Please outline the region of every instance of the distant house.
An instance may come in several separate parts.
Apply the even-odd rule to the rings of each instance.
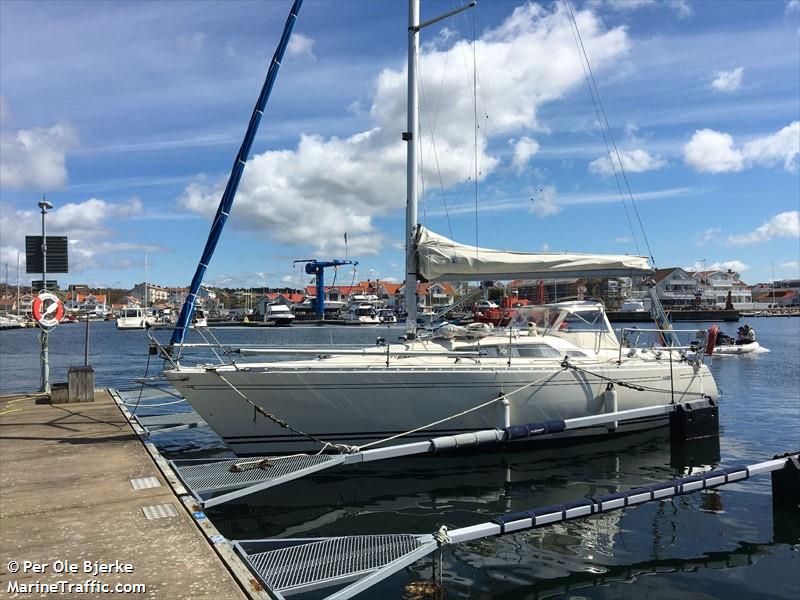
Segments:
[[[731,270],[724,271],[716,270],[693,272],[693,277],[699,282],[701,295],[701,304],[708,306],[713,306],[717,308],[724,308],[730,292],[731,301],[735,309],[745,309],[752,308],[753,301],[750,286],[742,282],[739,274]]]
[[[446,282],[428,283],[418,282],[416,288],[417,304],[419,308],[424,309],[430,308],[433,309],[450,305],[455,301],[456,293],[451,284]],[[405,284],[401,284],[395,291],[395,310],[401,312],[405,312]]]
[[[259,318],[265,316],[267,312],[266,306],[272,304],[282,304],[291,308],[305,300],[303,294],[294,293],[270,292],[261,297],[256,303],[254,312]]]
[[[81,293],[79,292],[71,291],[66,294],[64,303],[65,307],[68,311],[94,314],[98,316],[104,316],[108,311],[108,304],[106,294]]]
[[[800,294],[790,289],[771,289],[769,290],[764,290],[753,293],[753,302],[762,305],[786,307],[787,306],[796,306],[800,305]]]
[[[692,276],[692,274],[678,267],[657,269],[654,274],[653,279],[656,285],[656,293],[663,306],[669,308],[688,308],[697,305],[701,297],[700,282]],[[645,298],[649,295],[645,285],[634,286],[631,296]]]

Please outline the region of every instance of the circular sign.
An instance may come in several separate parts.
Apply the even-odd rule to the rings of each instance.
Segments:
[[[49,292],[42,292],[33,300],[32,307],[33,317],[40,326],[44,328],[52,328],[59,324],[64,315],[64,306],[60,299],[54,294]]]

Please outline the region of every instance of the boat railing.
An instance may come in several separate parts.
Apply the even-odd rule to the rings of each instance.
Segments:
[[[680,329],[642,328],[633,326],[620,328],[616,330],[620,342],[619,349],[619,361],[621,362],[626,350],[647,349],[654,352],[679,352],[681,357],[688,360],[688,352],[695,352],[693,359],[701,364],[704,358],[704,353],[700,350],[704,348],[708,339],[709,331],[705,329]],[[680,342],[680,336],[686,337],[691,336],[692,341],[684,344],[679,343],[668,345],[642,342],[641,335],[647,334],[653,337],[661,338],[664,333],[672,334],[674,340]]]
[[[455,350],[429,351],[411,350],[399,344],[388,344],[384,338],[378,337],[375,347],[366,347],[362,344],[340,344],[322,345],[318,344],[269,346],[262,344],[247,344],[229,343],[219,340],[208,327],[192,329],[205,341],[199,342],[184,342],[173,347],[156,336],[157,331],[168,331],[174,329],[173,324],[157,324],[147,329],[151,355],[158,355],[177,369],[180,360],[188,358],[188,352],[210,350],[221,366],[230,365],[236,367],[237,358],[260,355],[279,357],[298,356],[321,357],[350,356],[369,356],[377,358],[385,358],[387,365],[390,358],[407,357],[429,357],[478,359],[487,356],[486,351],[461,351]],[[207,365],[207,355],[199,354],[194,357]]]

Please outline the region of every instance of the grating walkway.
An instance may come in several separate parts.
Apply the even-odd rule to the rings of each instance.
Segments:
[[[229,459],[219,461],[185,465],[178,461],[174,461],[180,477],[188,487],[196,492],[223,491],[249,486],[254,484],[279,481],[290,474],[294,476],[298,473],[308,473],[323,469],[343,462],[343,455],[302,455],[289,457],[261,457]]]
[[[247,553],[248,542],[239,542],[239,549],[252,569],[270,590],[286,596],[334,585],[340,585],[381,571],[381,579],[415,561],[437,546],[431,535],[394,534],[390,535],[366,535],[307,540],[277,540],[270,542],[278,548]],[[349,593],[341,597],[349,597]]]

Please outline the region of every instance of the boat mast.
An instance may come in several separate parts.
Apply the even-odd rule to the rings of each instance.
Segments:
[[[419,19],[419,0],[409,0],[408,46],[407,119],[407,129],[401,137],[407,144],[407,195],[406,218],[406,270],[405,287],[406,323],[406,336],[411,339],[416,338],[417,320],[417,300],[416,296],[417,280],[417,267],[415,257],[415,239],[418,222],[417,201],[417,162],[416,158],[418,123],[418,98],[416,73],[420,30],[476,6],[475,0],[463,6],[421,23]]]
[[[417,222],[417,188],[416,137],[418,129],[418,116],[417,112],[418,96],[416,81],[416,64],[419,36],[419,0],[409,0],[407,91],[407,130],[403,134],[403,139],[407,144],[407,195],[406,218],[406,267],[405,290],[406,322],[406,335],[412,339],[416,336],[417,306],[416,292],[417,284],[417,272],[414,256],[414,247]]]
[[[272,59],[268,72],[252,114],[242,143],[233,165],[226,187],[221,199],[202,255],[197,267],[170,341],[171,347],[182,343],[193,314],[198,293],[206,270],[210,262],[232,207],[233,201],[258,127],[273,86],[303,0],[294,0],[280,40]]]

